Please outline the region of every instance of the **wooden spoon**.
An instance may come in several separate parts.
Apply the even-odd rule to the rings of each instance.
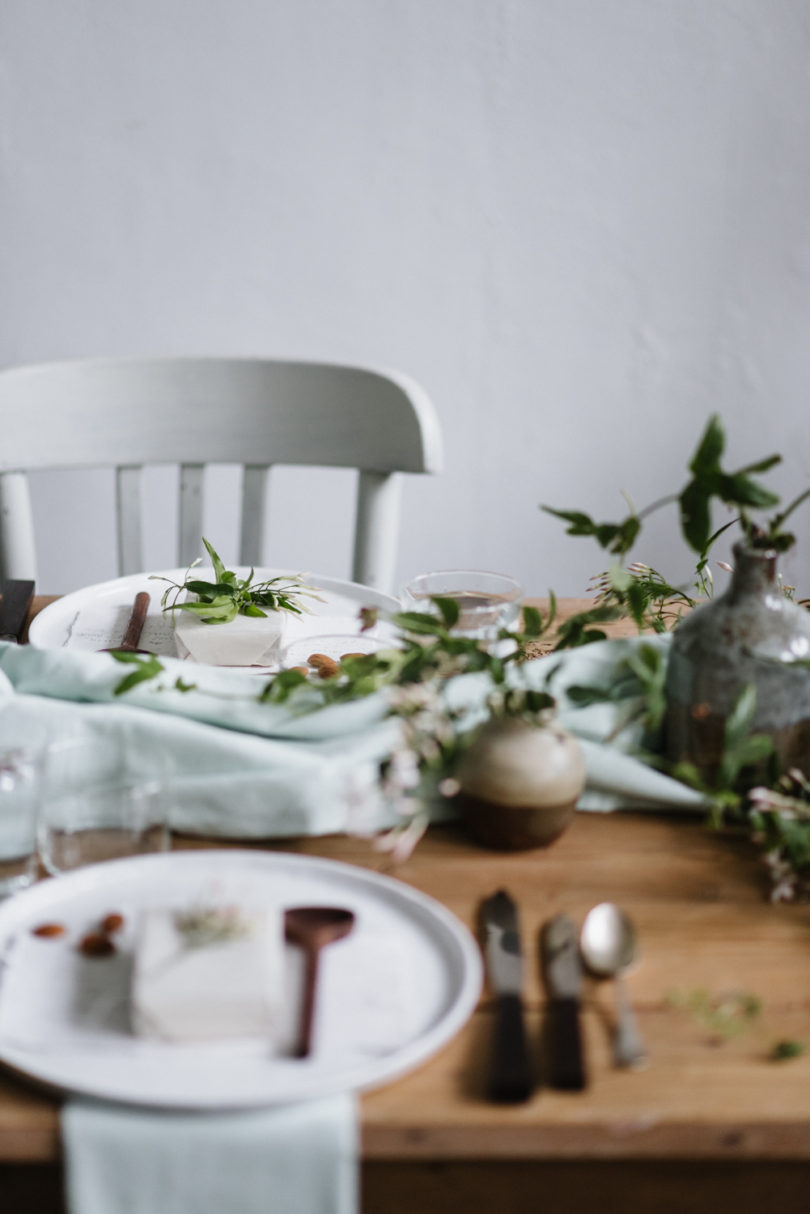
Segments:
[[[298,1040],[292,1054],[301,1059],[310,1055],[315,1001],[320,953],[324,947],[345,937],[354,928],[355,914],[347,909],[335,907],[297,907],[288,909],[285,914],[285,935],[288,942],[301,948],[305,954],[305,968],[304,985],[299,1024]]]
[[[122,641],[118,644],[99,651],[102,652],[123,652],[147,654],[151,651],[139,649],[138,645],[145,622],[150,602],[150,596],[148,592],[142,591],[136,595],[130,617]]]

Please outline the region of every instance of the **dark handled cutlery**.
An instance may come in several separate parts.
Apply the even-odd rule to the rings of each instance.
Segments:
[[[340,907],[302,906],[287,909],[285,913],[285,937],[288,942],[302,949],[305,956],[304,984],[300,1013],[298,1037],[293,1053],[296,1058],[308,1058],[312,1049],[312,1039],[320,954],[324,948],[348,935],[354,927],[355,915],[351,910]]]
[[[489,984],[496,997],[496,1015],[487,1089],[488,1098],[499,1103],[519,1103],[528,1100],[533,1089],[532,1070],[527,1044],[522,996],[523,968],[517,907],[506,891],[500,890],[482,903],[480,915],[485,934],[484,953]]]
[[[120,643],[100,652],[119,652],[148,654],[149,651],[137,648],[144,627],[150,603],[150,596],[148,592],[142,591],[136,595],[124,635]]]
[[[540,942],[542,974],[548,997],[547,1021],[546,1025],[548,1053],[547,1081],[552,1088],[564,1090],[583,1090],[586,1086],[586,1075],[584,1066],[580,1020],[580,1003],[583,978],[577,929],[572,920],[564,914],[559,914],[543,925]]]
[[[9,579],[3,585],[0,607],[0,640],[10,642],[20,643],[27,622],[34,591],[34,581]]]

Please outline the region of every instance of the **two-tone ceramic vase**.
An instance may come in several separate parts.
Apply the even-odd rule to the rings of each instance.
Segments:
[[[740,543],[733,548],[734,570],[727,592],[687,615],[674,630],[666,681],[665,751],[671,760],[692,762],[704,778],[713,780],[722,757],[726,722],[743,688],[750,684],[756,691],[756,707],[752,731],[770,735],[782,770],[795,766],[810,773],[810,669],[802,664],[810,658],[810,612],[784,596],[777,578],[777,552]]]
[[[546,846],[555,840],[571,822],[585,782],[585,761],[580,743],[554,720],[553,710],[546,710],[539,723],[516,717],[495,717],[483,726],[462,759],[457,773],[460,786],[458,803],[465,826],[473,838],[484,846],[500,850],[520,850]]]

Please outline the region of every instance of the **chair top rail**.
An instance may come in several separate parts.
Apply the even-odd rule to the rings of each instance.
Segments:
[[[0,369],[0,472],[27,469],[175,463],[291,464],[352,467],[375,471],[440,472],[442,465],[441,433],[434,405],[419,385],[400,373],[336,364],[241,358],[108,358],[49,363]]]

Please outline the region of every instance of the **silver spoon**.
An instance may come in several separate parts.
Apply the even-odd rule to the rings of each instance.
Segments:
[[[593,908],[586,917],[580,935],[580,952],[587,970],[597,978],[615,978],[617,1009],[617,1024],[613,1044],[614,1064],[619,1067],[639,1069],[647,1064],[647,1056],[622,974],[632,963],[636,954],[636,934],[631,920],[619,907],[611,903],[601,903]]]

